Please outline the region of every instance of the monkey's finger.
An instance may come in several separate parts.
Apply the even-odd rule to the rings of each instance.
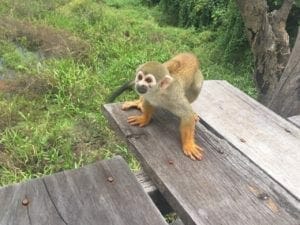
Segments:
[[[196,145],[196,149],[200,152],[204,152],[202,148],[200,146]]]
[[[193,155],[191,151],[184,151],[184,154],[188,157],[193,160],[197,160],[196,159]]]
[[[138,121],[134,120],[132,121],[128,121],[129,124],[135,126],[140,124]]]
[[[134,106],[133,105],[129,105],[129,104],[125,102],[121,107],[122,110],[128,110],[132,108],[134,108]]]
[[[202,160],[203,159],[203,155],[200,153],[198,152],[194,154],[194,157],[198,160]]]
[[[191,154],[188,156],[193,160],[195,161],[197,159]]]
[[[198,160],[202,160],[203,158],[203,154],[200,152],[204,151],[199,147],[197,145],[196,149],[198,150],[193,153],[194,157]]]
[[[144,122],[144,119],[139,117],[140,116],[131,116],[130,118],[129,116],[127,120],[129,124],[134,126],[138,125],[138,126],[142,127],[146,125],[146,122]]]
[[[127,119],[127,121],[134,121],[138,120],[139,116],[129,116]]]

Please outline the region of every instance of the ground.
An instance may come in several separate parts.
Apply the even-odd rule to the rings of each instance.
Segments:
[[[101,107],[109,94],[124,82],[132,78],[135,68],[140,64],[149,60],[165,61],[177,52],[192,51],[199,57],[202,70],[206,79],[225,79],[251,95],[255,95],[254,87],[251,77],[251,66],[243,65],[216,63],[212,53],[219,51],[213,42],[215,34],[209,31],[201,32],[191,28],[186,29],[167,26],[159,21],[159,8],[149,8],[138,1],[128,0],[101,1],[95,0],[41,0],[33,2],[29,0],[0,0],[0,133],[0,186],[53,173],[59,171],[79,167],[104,158],[109,158],[116,154],[122,155],[133,170],[139,169],[139,164],[109,127],[101,111]],[[132,92],[122,95],[117,101],[135,98],[136,94]]]

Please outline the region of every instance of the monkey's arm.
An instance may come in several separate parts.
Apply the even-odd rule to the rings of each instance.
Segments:
[[[180,130],[182,145],[182,147],[184,154],[194,160],[201,160],[203,157],[202,153],[203,151],[201,147],[196,144],[194,139],[195,131],[195,116],[189,116],[191,117],[181,118],[180,126]]]
[[[184,154],[190,158],[194,160],[201,160],[203,157],[202,152],[203,152],[202,148],[195,143],[195,125],[197,121],[196,118],[195,114],[192,109],[191,105],[189,104],[188,100],[182,97],[182,101],[178,105],[170,106],[172,105],[169,106],[171,110],[170,111],[172,112],[180,118],[180,131],[182,147]],[[174,101],[169,101],[172,102],[176,102]]]
[[[130,125],[136,125],[142,127],[148,124],[150,121],[154,112],[154,108],[150,103],[143,99],[142,106],[142,114],[140,115],[132,116],[128,117],[128,119],[127,120]]]

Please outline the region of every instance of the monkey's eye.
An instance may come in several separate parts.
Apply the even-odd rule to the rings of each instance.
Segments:
[[[143,77],[140,73],[137,78],[139,79],[137,80],[142,80],[143,78]]]
[[[148,83],[151,83],[152,82],[152,78],[149,77],[144,80]]]

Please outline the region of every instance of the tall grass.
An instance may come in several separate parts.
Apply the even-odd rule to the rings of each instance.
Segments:
[[[104,2],[95,0],[40,0],[28,5],[29,0],[0,0],[0,17],[10,23],[0,23],[0,30],[4,35],[0,35],[0,72],[5,81],[5,87],[0,93],[0,185],[3,185],[72,168],[76,168],[100,159],[111,157],[116,154],[121,154],[135,171],[139,168],[139,164],[109,128],[106,120],[102,114],[100,108],[107,96],[121,84],[132,77],[136,66],[148,60],[164,61],[180,51],[191,51],[199,56],[206,79],[225,79],[250,94],[256,95],[250,77],[251,68],[247,65],[215,62],[214,52],[216,52],[215,33],[210,31],[200,32],[192,28],[186,29],[169,26],[162,26],[158,23],[160,12],[156,7],[149,8],[134,0],[108,0]],[[136,97],[135,93],[128,93],[117,99],[120,101]],[[22,27],[22,35],[18,32],[12,32],[21,24],[29,24]],[[46,50],[55,53],[60,50],[59,54],[47,54]],[[52,31],[46,35],[42,35],[47,29]],[[81,50],[76,43],[83,43]],[[73,40],[65,43],[64,40]]]

